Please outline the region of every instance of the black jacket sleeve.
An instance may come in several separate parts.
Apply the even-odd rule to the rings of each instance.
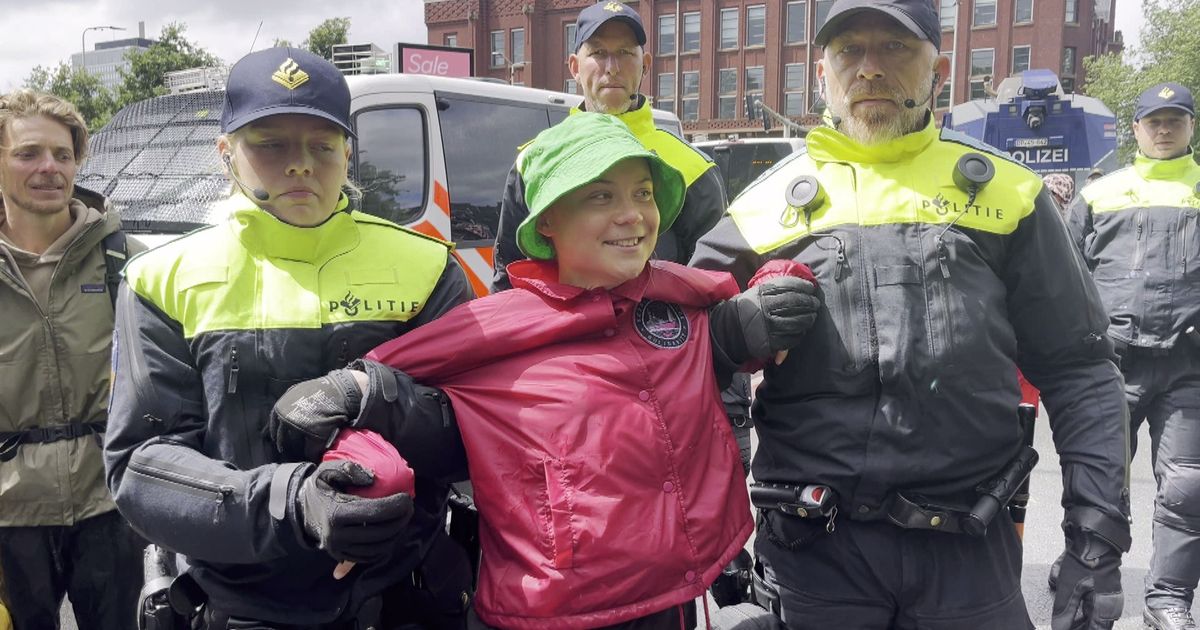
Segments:
[[[1004,271],[1008,294],[1009,317],[1018,341],[1018,364],[1028,380],[1042,392],[1063,470],[1063,507],[1083,506],[1099,509],[1116,522],[1128,523],[1128,417],[1121,374],[1117,368],[1113,346],[1107,334],[1108,320],[1097,290],[1078,251],[1070,245],[1070,238],[1049,194],[1043,189],[1037,198],[1033,213],[1021,221],[1012,238]]]
[[[494,273],[491,288],[492,293],[512,288],[506,269],[507,264],[527,258],[519,248],[516,238],[517,229],[530,212],[525,202],[525,185],[515,163],[507,178],[501,204],[500,214],[493,256]]]
[[[714,165],[693,182],[687,189],[683,206],[679,215],[670,231],[675,235],[678,249],[675,262],[686,265],[695,252],[697,242],[716,225],[724,214],[727,206],[726,193],[718,170]]]
[[[1081,194],[1076,196],[1072,203],[1067,208],[1067,226],[1073,243],[1079,252],[1083,255],[1089,269],[1094,269],[1094,263],[1087,259],[1087,244],[1093,232],[1093,221],[1091,207]]]
[[[303,541],[303,533],[293,520],[281,514],[293,502],[305,464],[271,464],[240,471],[201,452],[206,432],[203,386],[180,325],[121,283],[113,349],[114,379],[104,451],[108,486],[123,516],[149,540],[190,557],[216,562],[255,563],[283,556]],[[280,509],[281,517],[271,517],[271,503]]]

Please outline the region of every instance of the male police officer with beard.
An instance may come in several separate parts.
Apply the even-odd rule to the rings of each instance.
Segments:
[[[941,26],[929,0],[836,0],[814,41],[825,49],[817,69],[829,108],[828,125],[807,135],[807,150],[787,158],[738,197],[717,227],[699,241],[692,265],[730,270],[743,284],[766,259],[792,259],[809,265],[817,274],[823,310],[806,338],[781,365],[767,365],[753,413],[761,441],[753,465],[752,499],[760,510],[756,550],[760,563],[760,599],[793,628],[1010,630],[1032,627],[1020,588],[1021,546],[1004,506],[1036,458],[1023,444],[1018,421],[1018,367],[1043,393],[1064,473],[1064,529],[1070,542],[1054,607],[1053,630],[1110,628],[1121,613],[1120,556],[1129,546],[1126,410],[1102,304],[1040,178],[1017,163],[934,125],[928,105],[949,74],[949,59],[938,54]]]
[[[1132,126],[1139,150],[1132,165],[1085,186],[1070,208],[1068,226],[1095,279],[1109,314],[1109,330],[1121,359],[1133,436],[1143,421],[1148,423],[1158,492],[1155,498],[1152,562],[1146,584],[1144,619],[1149,626],[1160,630],[1196,630],[1190,611],[1200,572],[1200,442],[1200,348],[1195,339],[1200,317],[1200,231],[1196,214],[1200,208],[1200,169],[1189,146],[1194,130],[1194,102],[1191,92],[1177,83],[1159,83],[1139,96]]]

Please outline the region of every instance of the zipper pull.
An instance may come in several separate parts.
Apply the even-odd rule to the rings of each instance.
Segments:
[[[948,265],[949,254],[945,244],[939,236],[937,243],[937,255],[938,263],[943,279],[950,279],[950,271]]]
[[[836,251],[836,258],[835,281],[839,281],[844,277],[844,273],[848,267],[845,251],[845,244],[839,240],[838,247]]]
[[[237,349],[235,346],[231,351],[231,368],[230,366],[227,388],[227,394],[234,394],[237,392],[238,376],[239,370],[237,353]]]

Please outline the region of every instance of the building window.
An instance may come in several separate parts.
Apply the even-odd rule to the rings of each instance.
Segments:
[[[525,62],[525,30],[521,28],[511,30],[511,47],[512,53],[511,60],[513,64]]]
[[[567,57],[576,52],[575,45],[575,40],[577,32],[577,24],[573,23],[565,24],[564,33],[564,39],[565,53],[564,58]]]
[[[657,51],[659,55],[674,55],[676,47],[676,20],[674,15],[661,15],[658,19],[658,28]]]
[[[1026,45],[1024,46],[1014,46],[1012,60],[1012,75],[1016,75],[1019,73],[1029,69],[1030,65],[1030,46]]]
[[[765,5],[747,6],[746,43],[748,47],[765,45],[766,23],[766,9]]]
[[[990,85],[985,87],[985,83],[990,83],[994,73],[994,59],[995,53],[994,49],[975,49],[971,51],[970,82],[970,100],[981,99],[988,97],[987,89],[991,87]]]
[[[825,23],[834,0],[816,0],[815,9],[816,12],[814,24],[816,25],[818,30]]]
[[[1078,0],[1065,0],[1065,22],[1071,24],[1078,24]]]
[[[744,82],[744,93],[756,95],[761,100],[763,96],[765,71],[763,66],[745,67]]]
[[[736,118],[737,80],[737,70],[733,68],[724,68],[719,70],[718,79],[718,113],[717,117],[723,119],[731,119]]]
[[[1075,76],[1076,54],[1076,47],[1064,47],[1062,52],[1061,75],[1064,76]]]
[[[806,42],[807,3],[805,0],[788,2],[786,9],[786,25],[785,42],[790,44],[799,43]]]
[[[449,47],[456,47],[458,46],[456,33],[449,33],[444,35],[443,40],[443,45]]]
[[[658,75],[657,99],[654,105],[656,108],[675,112],[674,98],[675,96],[675,77],[674,73],[662,73]]]
[[[790,116],[798,116],[804,113],[806,79],[805,72],[806,66],[802,63],[785,64],[784,99],[784,114]]]
[[[1033,0],[1015,0],[1014,13],[1014,23],[1018,24],[1031,23],[1033,20]]]
[[[503,31],[490,31],[490,37],[491,45],[490,68],[502,68],[506,66],[505,43],[505,35]]]
[[[720,10],[720,49],[732,49],[738,47],[738,41],[739,17],[737,8],[729,8]]]
[[[975,27],[996,26],[996,0],[975,0],[974,4],[973,19],[972,25]]]
[[[683,13],[683,27],[682,52],[694,52],[700,50],[700,12]]]
[[[566,79],[564,82],[563,92],[570,94],[577,94],[578,92],[577,84],[576,80],[572,79]]]
[[[956,28],[956,24],[958,0],[940,0],[940,22],[942,31],[953,30]]]
[[[698,71],[682,72],[682,77],[683,83],[681,93],[681,104],[682,110],[681,119],[687,121],[693,121],[698,120],[700,80]]]

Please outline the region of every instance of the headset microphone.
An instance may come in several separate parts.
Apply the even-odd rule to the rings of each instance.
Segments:
[[[235,182],[244,192],[248,190],[252,194],[254,198],[261,202],[265,202],[269,200],[270,196],[268,192],[261,188],[255,188],[251,189],[242,182],[238,176],[235,169],[232,164],[231,158],[228,153],[223,153],[222,158],[227,167],[231,177],[233,178]]]
[[[919,105],[923,105],[931,101],[934,95],[934,91],[941,77],[938,73],[934,73],[930,89],[928,95],[919,104],[910,97],[906,99],[902,104],[908,109],[914,109]]]

